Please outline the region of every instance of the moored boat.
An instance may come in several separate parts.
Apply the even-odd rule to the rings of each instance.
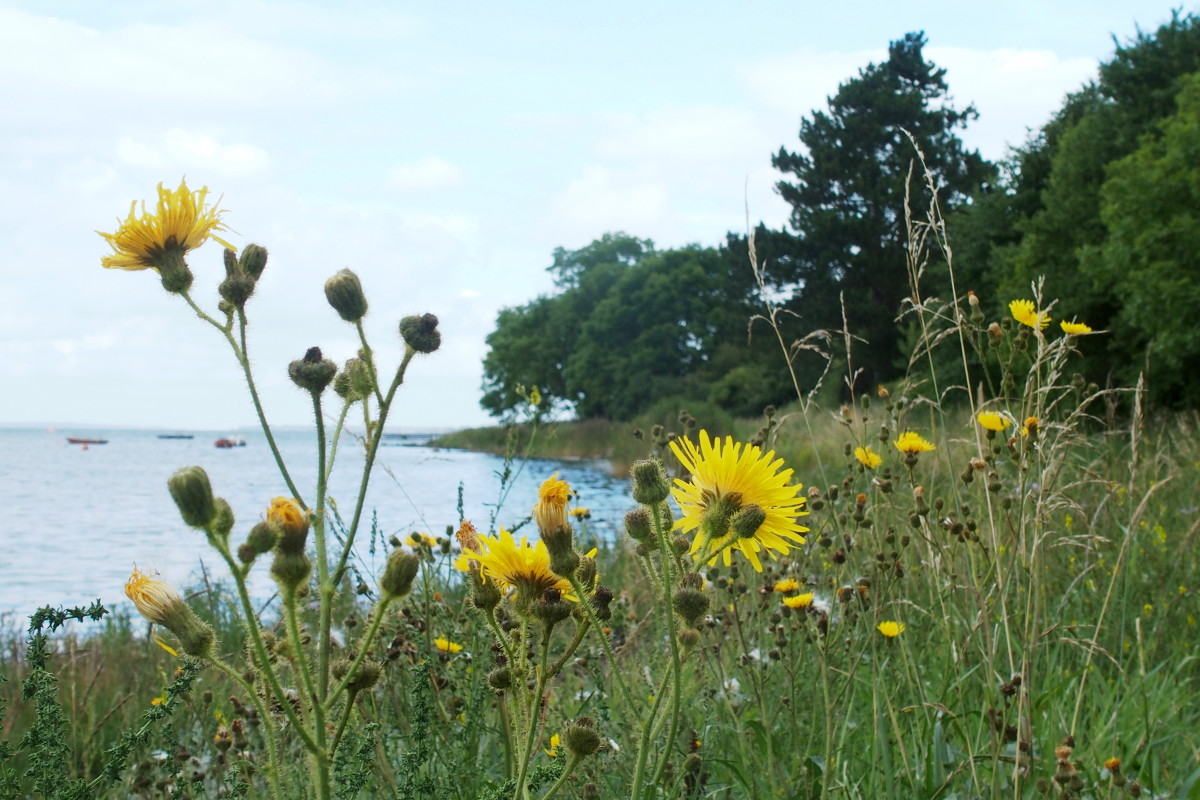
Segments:
[[[194,438],[194,435],[188,434],[158,434],[156,438],[163,439],[185,439],[189,440]]]
[[[214,443],[214,445],[219,448],[225,448],[242,447],[246,446],[246,441],[243,439],[234,439],[224,437],[217,439]]]
[[[89,445],[92,444],[107,444],[109,440],[105,439],[82,438],[76,437],[67,437],[67,442],[73,444]]]

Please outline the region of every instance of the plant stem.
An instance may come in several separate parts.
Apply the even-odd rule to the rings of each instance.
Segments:
[[[551,786],[541,800],[550,800],[565,785],[567,780],[571,775],[579,762],[580,758],[572,753],[568,753],[567,762],[560,777]]]
[[[254,686],[232,668],[219,659],[213,658],[208,662],[232,680],[243,689],[259,716],[268,751],[268,762],[267,779],[274,800],[283,800],[280,778],[281,762],[274,726],[266,707]]]
[[[385,617],[385,612],[393,597],[385,594],[381,598],[376,607],[374,616],[365,636],[360,640],[357,654],[346,674],[325,699],[327,709],[331,710],[334,702],[351,681],[364,660],[380,628]]]

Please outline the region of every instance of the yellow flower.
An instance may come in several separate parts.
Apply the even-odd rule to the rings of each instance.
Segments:
[[[134,604],[141,615],[151,622],[165,626],[168,620],[173,620],[177,608],[184,604],[182,596],[171,584],[143,573],[135,567],[125,586],[125,593]]]
[[[1092,329],[1086,324],[1073,321],[1069,322],[1065,321],[1060,321],[1060,326],[1063,332],[1068,335],[1077,335],[1091,333]]]
[[[161,705],[166,702],[167,696],[165,692],[151,699],[150,704],[153,706],[157,706]]]
[[[1023,421],[1023,425],[1020,431],[1022,436],[1028,436],[1035,433],[1039,426],[1039,419],[1035,416],[1029,416]]]
[[[580,519],[585,519],[590,518],[591,514],[590,509],[585,507],[577,507],[570,510],[569,515],[570,516]]]
[[[935,450],[935,446],[916,433],[911,431],[906,431],[900,435],[898,439],[894,442],[894,446],[901,452],[911,455]]]
[[[427,533],[421,532],[413,532],[408,539],[409,544],[414,547],[418,547],[424,545],[433,548],[438,546],[438,542],[437,538]]]
[[[524,535],[518,543],[509,531],[501,528],[495,538],[472,531],[474,538],[459,537],[463,546],[462,553],[455,559],[454,568],[468,573],[472,561],[478,564],[482,577],[504,591],[511,587],[526,601],[536,601],[550,588],[557,588],[567,597],[572,599],[570,582],[551,573],[549,555],[545,544],[539,539],[532,546]],[[597,552],[594,548],[587,555],[592,556]]]
[[[276,497],[272,501],[267,511],[267,520],[276,523],[289,533],[303,533],[307,531],[308,523],[308,518],[295,499],[284,497]]]
[[[570,486],[564,481],[558,479],[558,472],[542,483],[538,493],[538,500],[533,509],[533,514],[539,529],[543,534],[555,532],[567,527],[567,515],[566,510],[571,494]]]
[[[682,513],[674,527],[686,533],[696,531],[690,550],[696,560],[714,564],[719,554],[728,567],[735,549],[741,551],[757,571],[763,570],[758,552],[764,551],[774,559],[777,553],[784,554],[805,541],[803,534],[809,530],[797,523],[797,517],[807,514],[801,484],[790,484],[793,473],[791,469],[780,471],[784,462],[771,451],[764,454],[759,447],[735,442],[731,437],[714,441],[701,429],[698,448],[686,436],[670,442],[672,451],[690,475],[690,480],[676,479],[672,494]]]
[[[437,649],[443,652],[452,654],[460,652],[463,648],[461,644],[456,643],[444,637],[435,638],[433,642]]]
[[[799,584],[797,580],[793,578],[785,578],[775,583],[773,589],[776,592],[785,593],[797,591],[799,588]]]
[[[1039,330],[1045,329],[1052,318],[1045,312],[1037,311],[1032,300],[1012,300],[1009,305],[1010,311],[1014,319],[1018,322],[1029,327]]]
[[[207,187],[194,192],[189,190],[184,179],[177,190],[171,191],[159,183],[157,213],[147,212],[143,201],[141,217],[137,215],[137,202],[132,203],[129,215],[112,234],[98,232],[112,247],[114,254],[102,257],[102,267],[129,270],[160,269],[168,258],[181,258],[183,254],[202,245],[210,237],[227,248],[233,248],[230,244],[214,235],[218,231],[228,230],[219,217],[226,212],[205,205]]]
[[[814,598],[814,594],[810,592],[788,597],[782,598],[782,603],[792,609],[808,608],[812,603]]]
[[[982,411],[977,414],[976,419],[981,426],[987,430],[997,432],[1001,432],[1011,424],[1011,420],[1004,416],[998,413],[986,411]]]
[[[1120,769],[1122,763],[1121,758],[1113,757],[1106,760],[1104,763],[1105,768],[1114,773]]]
[[[537,387],[535,387],[530,391],[529,398],[529,402],[532,407],[536,407],[540,406],[542,399],[541,393]]]
[[[906,627],[904,623],[893,621],[883,621],[876,628],[881,634],[890,639],[898,636],[903,633]]]
[[[549,745],[549,749],[544,750],[546,754],[552,757],[557,756],[558,748],[562,742],[559,734],[555,733],[550,738]]]
[[[854,449],[854,455],[857,461],[865,467],[869,469],[874,469],[882,463],[882,458],[870,448],[861,446]]]

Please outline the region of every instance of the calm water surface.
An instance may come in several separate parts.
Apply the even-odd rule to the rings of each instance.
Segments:
[[[123,586],[134,564],[180,586],[196,585],[201,580],[201,563],[217,578],[226,575],[226,567],[201,534],[185,526],[166,489],[166,479],[181,466],[199,465],[207,471],[216,494],[229,500],[237,520],[230,539],[239,544],[273,497],[288,494],[261,432],[240,432],[248,446],[220,450],[212,444],[221,434],[197,432],[194,439],[158,439],[158,431],[57,429],[0,429],[0,496],[5,512],[0,537],[7,553],[0,561],[0,612],[12,626],[14,615],[26,615],[42,605],[85,604],[99,597],[111,609],[125,602]],[[443,535],[447,525],[457,525],[458,487],[462,483],[465,515],[484,531],[499,499],[502,459],[485,454],[397,445],[381,447],[371,482],[359,541],[363,570],[378,569],[366,549],[371,509],[384,536],[422,531]],[[528,515],[540,482],[556,471],[580,492],[579,504],[592,510],[587,532],[611,540],[625,510],[632,505],[625,481],[610,477],[603,462],[530,461],[516,477],[496,521],[509,527]],[[314,434],[284,431],[276,437],[296,484],[311,502],[316,472]],[[330,492],[349,522],[361,474],[361,446],[347,436],[340,445]],[[264,600],[274,592],[267,559],[260,559],[251,574],[252,594]],[[83,447],[66,443],[66,436],[108,439],[108,444]]]

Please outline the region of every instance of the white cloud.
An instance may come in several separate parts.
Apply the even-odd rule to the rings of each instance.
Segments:
[[[117,146],[117,157],[131,166],[161,168],[170,166],[173,171],[185,172],[198,169],[223,175],[239,176],[259,173],[270,163],[266,150],[247,143],[224,144],[209,134],[173,128],[164,135],[161,145],[157,146],[126,137],[119,139]]]
[[[582,236],[594,238],[604,232],[622,230],[636,236],[662,221],[669,212],[668,190],[661,182],[647,181],[632,173],[614,171],[601,166],[589,166],[553,200],[551,216],[553,222],[575,238]]]
[[[432,156],[391,169],[388,173],[387,186],[401,192],[420,192],[459,188],[465,183],[462,171],[458,166],[436,156]]]
[[[748,151],[753,153],[763,136],[755,115],[747,109],[732,107],[700,106],[655,109],[640,115],[611,115],[607,118],[612,133],[598,146],[601,156],[622,159],[686,160],[742,158]]]
[[[840,84],[855,76],[860,69],[873,62],[879,62],[887,58],[887,50],[867,50],[841,53],[806,50],[785,55],[758,60],[740,70],[742,77],[751,93],[760,103],[771,109],[791,115],[796,119],[809,115],[812,110],[824,107],[829,96],[835,94]]]

